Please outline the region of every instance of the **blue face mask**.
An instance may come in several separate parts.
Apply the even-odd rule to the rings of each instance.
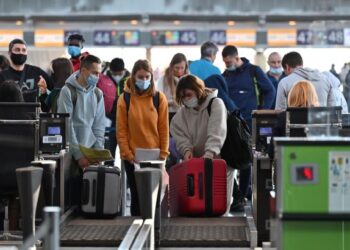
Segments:
[[[281,68],[270,68],[271,75],[272,74],[277,75],[281,75],[283,71],[283,69]]]
[[[90,74],[86,80],[87,84],[92,87],[95,87],[96,86],[99,79],[99,77],[93,74]]]
[[[68,46],[68,52],[71,56],[72,57],[76,57],[80,55],[81,53],[81,48],[77,46]]]
[[[140,80],[136,79],[136,85],[139,90],[143,91],[149,88],[150,84],[151,84],[151,80],[150,79],[148,80]]]

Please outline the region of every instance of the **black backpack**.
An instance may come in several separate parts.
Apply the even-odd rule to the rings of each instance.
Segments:
[[[249,128],[245,121],[241,117],[239,111],[234,111],[232,112],[228,111],[227,122],[227,132],[225,141],[220,153],[221,154],[221,158],[225,160],[228,165],[235,169],[241,170],[247,168],[253,160],[252,146],[251,139],[251,133]],[[207,109],[210,117],[211,111],[211,104],[215,98],[212,98],[209,103]]]

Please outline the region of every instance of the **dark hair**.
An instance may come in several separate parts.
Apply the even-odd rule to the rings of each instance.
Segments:
[[[51,65],[52,71],[51,77],[55,88],[61,88],[64,86],[65,82],[69,76],[73,73],[73,66],[70,60],[66,58],[60,57],[62,58],[57,58],[51,61]]]
[[[178,53],[174,55],[170,63],[168,68],[165,70],[164,81],[164,82],[171,91],[173,97],[175,100],[177,81],[174,79],[173,70],[174,65],[179,64],[177,63],[185,62],[185,69],[184,73],[185,75],[189,73],[188,69],[188,65],[187,60],[185,55],[181,53]]]
[[[10,63],[7,57],[3,55],[0,55],[0,71],[7,69],[8,69],[8,68],[10,65]]]
[[[25,44],[23,45],[27,46],[26,42],[22,39],[16,38],[17,39],[13,39],[9,44],[9,51],[10,53],[12,49],[14,45],[15,44]]]
[[[101,64],[101,60],[97,57],[93,55],[90,54],[83,58],[81,62],[80,69],[85,68],[90,69],[93,63]]]
[[[119,58],[114,58],[111,62],[109,66],[111,71],[121,71],[125,69],[125,65],[123,59]]]
[[[136,89],[135,85],[136,81],[135,76],[138,71],[140,70],[144,70],[151,73],[151,86],[150,90],[153,94],[155,90],[155,86],[153,76],[153,72],[151,64],[148,60],[139,60],[135,62],[135,63],[132,70],[131,76],[128,80],[129,87],[133,93],[134,91],[135,93]]]
[[[68,42],[72,40],[77,40],[83,43],[85,42],[85,41],[84,37],[80,34],[73,34],[68,37]]]
[[[7,80],[1,83],[0,84],[0,102],[24,102],[24,101],[21,89],[20,88],[16,82],[12,80]]]
[[[222,52],[222,57],[224,58],[228,56],[238,56],[238,49],[234,46],[230,45],[226,45],[228,46],[225,46]]]
[[[217,51],[218,53],[218,48],[216,44],[210,41],[207,41],[201,45],[201,58],[211,57],[212,55],[216,55]]]
[[[298,52],[290,52],[285,55],[284,56],[282,60],[282,66],[285,70],[287,65],[292,68],[296,68],[298,66],[302,66],[303,64],[303,60],[301,56]]]
[[[180,105],[184,104],[183,103],[183,98],[182,94],[185,89],[189,89],[194,91],[195,92],[199,102],[199,105],[203,103],[208,95],[208,94],[212,92],[213,91],[207,88],[206,89],[204,82],[199,78],[193,75],[188,74],[190,75],[183,76],[179,81],[176,88],[176,102]]]

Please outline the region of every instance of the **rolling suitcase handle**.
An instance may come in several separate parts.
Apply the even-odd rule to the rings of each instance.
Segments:
[[[194,183],[194,176],[193,174],[189,174],[188,176],[187,174],[187,196],[192,197],[193,197],[195,192]]]
[[[213,212],[213,208],[212,199],[213,199],[212,192],[212,187],[213,171],[213,167],[212,160],[210,159],[205,158],[204,160],[205,184],[205,215],[208,216],[212,216]]]

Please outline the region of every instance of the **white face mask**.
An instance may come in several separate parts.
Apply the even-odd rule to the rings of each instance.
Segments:
[[[112,73],[112,78],[117,82],[115,83],[119,83],[119,81],[124,77],[125,73],[125,71],[122,71],[124,72],[120,75],[113,75]]]
[[[117,76],[112,76],[115,82],[118,83],[119,83],[119,82],[123,77],[123,75],[115,75]]]
[[[189,108],[194,108],[198,106],[198,98],[195,96],[190,99],[185,101],[184,100],[184,105]]]
[[[233,64],[227,68],[228,71],[232,71],[236,70],[236,66]]]

